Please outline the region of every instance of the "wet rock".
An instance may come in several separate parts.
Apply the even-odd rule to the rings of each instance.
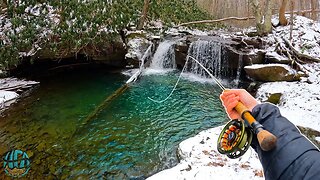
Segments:
[[[122,39],[120,35],[116,35],[111,42],[107,37],[101,36],[101,40],[98,42],[88,44],[80,50],[76,49],[73,47],[69,47],[64,45],[63,47],[58,47],[59,51],[55,51],[49,48],[44,47],[38,51],[35,55],[41,61],[45,60],[60,59],[64,59],[77,57],[79,55],[83,55],[86,57],[90,57],[99,63],[107,64],[113,66],[118,67],[122,67],[125,65],[125,61],[124,57],[126,52],[126,49],[123,43]]]
[[[124,67],[126,63],[125,60],[126,49],[120,35],[114,38],[111,42],[106,40],[94,45],[88,47],[83,53],[87,56],[92,57],[92,59],[100,63],[101,63],[116,67]]]
[[[188,50],[189,46],[187,45],[186,41],[181,41],[177,42],[177,43],[175,47],[175,60],[178,68],[181,69],[182,69],[185,63],[188,52]]]
[[[249,78],[259,81],[267,82],[282,81],[296,81],[300,79],[300,77],[296,71],[289,66],[288,65],[278,64],[268,64],[262,65],[264,64],[258,64],[260,65],[256,65],[246,66],[244,68],[246,73]]]
[[[268,63],[275,63],[288,64],[292,62],[287,58],[287,57],[279,55],[277,52],[272,52],[268,51],[265,55],[265,61]]]

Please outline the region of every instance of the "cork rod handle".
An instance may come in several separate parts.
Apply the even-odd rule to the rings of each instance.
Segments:
[[[239,102],[235,108],[235,109],[241,116],[244,120],[248,122],[253,129],[257,136],[258,141],[260,146],[263,151],[269,151],[275,148],[277,142],[277,138],[273,134],[266,130],[264,128],[259,122],[255,120],[255,119],[250,112],[247,107],[240,102]]]

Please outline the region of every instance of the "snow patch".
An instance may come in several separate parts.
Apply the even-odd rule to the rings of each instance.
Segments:
[[[319,122],[320,114],[320,93],[319,89],[320,83],[320,63],[315,63],[313,64],[308,64],[303,66],[310,72],[310,78],[312,78],[312,83],[304,82],[275,82],[262,84],[257,93],[257,98],[261,101],[266,101],[268,94],[277,93],[281,93],[282,95],[280,101],[278,105],[283,116],[287,117],[290,121],[296,125],[312,128],[320,132],[320,120]]]
[[[255,65],[246,66],[247,69],[258,69],[266,67],[274,67],[274,66],[278,67],[282,67],[288,70],[289,71],[291,70],[290,66],[282,64],[253,64]]]
[[[291,44],[293,45],[293,47],[301,53],[315,58],[320,58],[320,30],[319,32],[320,27],[320,23],[314,21],[305,17],[296,15],[294,19]],[[290,39],[290,25],[285,26],[279,26],[274,29],[272,33],[267,36],[262,38],[265,42],[269,42],[266,44],[266,48],[273,52],[279,44],[276,42],[275,37],[280,43],[284,43],[283,37],[288,40]],[[276,21],[279,17],[275,16],[272,21]]]
[[[0,101],[1,107],[7,102],[18,97],[18,94],[14,92],[10,91],[8,91],[0,90]]]
[[[223,128],[222,126],[218,127],[203,131],[194,137],[188,139],[180,143],[179,147],[178,152],[181,157],[180,163],[176,166],[170,169],[165,170],[154,175],[148,178],[148,180],[177,179],[192,179],[196,180],[211,179],[225,179],[227,175],[228,179],[244,179],[263,180],[262,166],[261,165],[257,155],[251,147],[241,158],[235,159],[230,159],[226,156],[220,154],[217,150],[217,140],[219,135]]]

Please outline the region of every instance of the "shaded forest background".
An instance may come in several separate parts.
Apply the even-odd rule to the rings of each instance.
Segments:
[[[210,14],[217,18],[236,17],[246,17],[254,15],[250,4],[250,0],[197,0],[197,4],[203,9],[207,11]],[[320,20],[320,4],[319,0],[294,0],[294,10],[295,14],[299,14],[300,15],[305,16],[314,20]],[[238,22],[234,20],[225,22],[230,25],[235,25],[239,27],[246,27],[255,25],[254,20],[250,19],[252,20]],[[275,4],[273,8],[273,14],[277,14],[281,5],[283,0],[275,0]],[[290,4],[288,1],[286,8],[286,12],[290,13]],[[260,0],[263,5],[265,0]]]

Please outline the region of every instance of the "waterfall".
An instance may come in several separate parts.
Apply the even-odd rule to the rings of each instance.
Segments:
[[[242,68],[243,64],[243,55],[241,54],[239,54],[239,58],[238,63],[237,72],[235,80],[236,85],[238,88],[239,85],[241,73]]]
[[[169,41],[167,40],[160,43],[152,59],[150,66],[150,68],[155,69],[175,69],[176,67],[175,57],[174,48],[175,41]]]
[[[191,44],[188,51],[188,55],[193,57],[195,58],[212,73],[215,77],[220,78],[221,76],[222,65],[222,61],[221,54],[222,56],[221,44],[220,42],[210,41],[199,40],[192,43]],[[202,77],[208,77],[208,76],[204,69],[199,66],[196,62],[190,61],[189,61],[187,66],[188,71],[194,74],[198,75]]]

